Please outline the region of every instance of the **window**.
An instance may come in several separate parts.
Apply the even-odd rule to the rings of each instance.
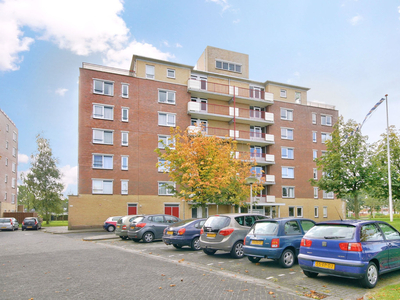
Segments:
[[[15,141],[17,141],[17,134],[14,130],[13,133],[13,141],[17,142]]]
[[[321,133],[321,142],[324,143],[328,140],[331,140],[331,134],[329,133]]]
[[[302,234],[302,233],[298,224],[297,221],[287,221],[284,226],[284,230],[285,234],[290,235],[298,235]]]
[[[159,158],[158,161],[158,172],[168,172],[168,170],[167,161],[163,159]]]
[[[13,157],[16,157],[16,152],[17,152],[15,147],[13,147],[12,152]]]
[[[93,130],[93,143],[102,144],[113,144],[113,131],[108,130],[94,129]]]
[[[129,96],[129,85],[127,84],[122,83],[121,86],[121,94],[123,98],[128,98]]]
[[[158,125],[165,126],[175,127],[176,121],[176,115],[171,113],[165,113],[159,112],[158,115]]]
[[[295,217],[295,207],[290,207],[288,208],[289,210],[289,217]]]
[[[320,207],[316,206],[314,208],[314,217],[317,218],[319,217],[319,208]]]
[[[282,120],[286,120],[293,121],[293,110],[289,109],[281,108],[281,118]]]
[[[7,192],[5,192],[4,196],[4,200],[7,200]]]
[[[6,124],[6,132],[9,132],[9,124]]]
[[[121,120],[124,122],[128,122],[129,118],[129,108],[123,107],[122,109],[121,116],[122,116]]]
[[[317,132],[313,132],[312,135],[312,139],[315,144],[317,141]]]
[[[281,89],[280,92],[280,97],[283,98],[287,98],[287,91],[285,89]]]
[[[318,187],[314,187],[314,199],[318,199],[319,198],[318,194],[319,190]]]
[[[381,232],[378,229],[375,224],[366,224],[361,227],[360,234],[360,242],[375,241],[383,241],[383,237]]]
[[[196,119],[192,118],[191,121],[191,125],[194,126],[199,126],[201,127],[201,131],[203,132],[207,132],[208,125],[208,121],[206,120],[200,119]]]
[[[5,178],[5,183],[9,182],[8,181],[8,175],[6,173]]]
[[[229,71],[234,72],[241,73],[241,65],[236,63],[222,61],[220,60],[216,60],[216,69],[220,69]]]
[[[113,181],[111,180],[96,179],[92,179],[92,193],[95,194],[113,194]]]
[[[16,178],[12,178],[12,186],[11,184],[12,188],[16,188],[15,187]]]
[[[8,158],[6,156],[5,162],[5,166],[8,166]]]
[[[170,182],[158,182],[158,195],[165,195],[169,196],[173,195],[172,187],[173,189],[174,185]],[[173,187],[170,186],[172,185]]]
[[[128,182],[130,181],[126,180],[121,180],[121,194],[123,195],[127,195],[128,193]]]
[[[317,176],[318,178],[317,173],[317,168],[313,168],[313,179],[317,180],[318,179]]]
[[[328,209],[325,205],[325,207],[323,207],[323,217],[326,218],[328,217]]]
[[[254,86],[250,86],[249,89],[250,94],[250,98],[263,99],[264,97],[264,89],[262,87]]]
[[[128,170],[128,156],[121,156],[121,170]]]
[[[12,165],[12,172],[14,172],[15,174],[16,170],[16,163],[13,162]]]
[[[100,80],[94,79],[93,90],[94,93],[96,94],[100,94],[112,96],[113,94],[113,87],[114,83],[109,81]]]
[[[281,128],[281,139],[293,140],[293,129],[283,128]]]
[[[328,126],[332,126],[332,116],[328,115],[321,115],[321,124],[324,125]]]
[[[167,77],[170,78],[175,78],[175,70],[173,69],[167,69]]]
[[[8,141],[6,141],[6,149],[8,149]]]
[[[318,150],[313,150],[313,160],[317,159],[318,155],[317,152],[318,154]]]
[[[128,132],[123,132],[125,131],[121,132],[121,145],[124,146],[128,146]]]
[[[386,224],[380,223],[378,223],[379,226],[383,232],[384,236],[385,236],[386,240],[400,240],[400,237],[398,232],[390,226]]]
[[[301,93],[299,92],[295,92],[295,103],[301,103]]]
[[[11,203],[11,204],[15,204],[15,194],[12,194]]]
[[[158,138],[158,148],[163,149],[165,149],[165,147],[171,147],[169,148],[174,149],[175,145],[175,142],[173,138],[170,137],[172,136],[166,135],[159,135]]]
[[[106,169],[113,169],[113,157],[112,155],[94,154],[93,153],[92,160],[92,166],[93,168]]]
[[[93,118],[100,119],[113,120],[113,106],[108,106],[96,104],[93,104]]]
[[[297,217],[303,217],[303,207],[297,207]]]
[[[323,191],[323,198],[326,199],[334,199],[334,194],[333,192],[329,192]]]
[[[281,150],[281,158],[286,159],[294,159],[294,149],[292,148],[282,147]]]
[[[294,168],[292,167],[282,167],[282,178],[294,178]]]
[[[282,198],[292,198],[296,197],[294,195],[294,187],[282,187]]]
[[[317,122],[317,114],[316,113],[312,113],[312,124],[316,124]]]
[[[154,79],[155,77],[155,67],[151,65],[146,65],[146,78],[150,79]]]
[[[158,102],[162,103],[175,104],[175,91],[161,90],[159,90],[158,97]]]

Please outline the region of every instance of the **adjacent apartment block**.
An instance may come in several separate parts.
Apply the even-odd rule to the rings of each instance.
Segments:
[[[263,191],[253,199],[253,210],[272,217],[298,216],[319,220],[338,218],[338,211],[342,211],[341,200],[335,198],[333,194],[318,190],[310,185],[309,179],[321,176],[313,160],[326,150],[325,141],[329,139],[339,113],[334,106],[311,103],[307,101],[308,88],[271,81],[257,81],[249,79],[249,55],[208,46],[200,57],[195,66],[181,64],[134,55],[129,71],[84,63],[80,70],[79,113],[79,166],[78,195],[70,198],[69,218],[70,228],[92,227],[101,225],[106,218],[113,215],[165,213],[183,218],[200,217],[224,212],[245,211],[250,207],[218,206],[211,204],[203,211],[173,197],[163,185],[170,179],[161,167],[157,168],[158,157],[154,150],[170,138],[170,128],[178,126],[183,129],[200,123],[205,134],[225,138],[229,137],[239,141],[238,152],[249,152],[258,164],[253,170],[258,177],[263,177]]]
[[[18,150],[18,130],[16,126],[3,110],[0,109],[0,186],[0,217],[2,217],[4,212],[13,212],[17,211],[17,182]]]

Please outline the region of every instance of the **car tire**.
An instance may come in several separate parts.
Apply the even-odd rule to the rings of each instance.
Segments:
[[[259,257],[248,256],[248,260],[253,263],[258,263],[259,262],[261,258]]]
[[[318,273],[314,272],[308,271],[303,270],[303,272],[306,276],[310,278],[314,278],[318,276]]]
[[[149,231],[150,232],[146,232],[144,233],[142,238],[145,243],[149,243],[154,241],[154,235],[153,233]]]
[[[177,244],[173,244],[173,248],[174,246],[177,250],[178,249],[182,248],[182,246]]]
[[[195,251],[197,251],[201,250],[199,239],[199,237],[194,237],[196,238],[192,239],[191,244],[191,249]]]
[[[107,231],[110,232],[114,232],[115,231],[115,227],[112,225],[111,225],[107,227]]]
[[[279,263],[281,267],[285,268],[289,268],[293,266],[295,262],[295,257],[294,253],[291,249],[288,249],[284,250],[279,260]]]
[[[233,246],[230,253],[233,258],[238,259],[243,258],[244,254],[243,247],[243,241],[237,241]]]
[[[205,248],[204,247],[203,251],[205,254],[210,255],[214,255],[217,250],[213,250]]]
[[[371,262],[368,265],[365,275],[361,280],[360,278],[360,283],[363,287],[368,288],[370,289],[375,287],[378,281],[378,269],[375,263]]]

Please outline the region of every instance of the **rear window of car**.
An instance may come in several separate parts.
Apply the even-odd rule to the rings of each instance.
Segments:
[[[117,221],[122,217],[112,217],[112,221]]]
[[[356,226],[341,224],[322,224],[320,225],[316,225],[307,232],[304,237],[306,238],[329,239],[352,239],[354,236],[356,230]]]
[[[278,231],[279,225],[277,222],[271,221],[269,222],[265,222],[255,223],[251,230],[250,230],[249,234],[258,235],[256,234],[267,235],[277,235]]]
[[[230,223],[230,219],[229,217],[221,216],[212,216],[214,217],[209,217],[206,221],[204,225],[204,227],[210,227],[214,230],[218,230],[223,228],[229,225]]]
[[[144,218],[143,216],[139,217],[136,217],[132,220],[130,221],[133,223],[137,223],[141,222]]]
[[[196,220],[194,219],[186,219],[188,220],[183,220],[174,224],[174,228],[176,225],[176,227],[184,225],[192,222]]]
[[[10,223],[10,219],[0,219],[0,223]]]
[[[251,227],[254,223],[256,220],[256,216],[239,216],[234,218],[237,223],[242,226],[244,226]]]

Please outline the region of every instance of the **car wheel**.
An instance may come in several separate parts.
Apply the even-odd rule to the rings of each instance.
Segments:
[[[259,262],[261,258],[259,257],[248,256],[248,260],[253,263],[258,263]]]
[[[144,233],[143,237],[143,241],[147,243],[153,242],[154,238],[154,234],[151,232],[147,232],[145,233]]]
[[[232,257],[238,259],[243,257],[244,255],[243,246],[243,242],[241,241],[237,241],[232,248],[231,252],[230,252]]]
[[[375,264],[376,263],[370,262],[368,265],[364,278],[361,279],[360,282],[363,287],[368,288],[374,288],[376,285],[378,281],[378,270]]]
[[[314,272],[307,271],[303,270],[303,272],[306,276],[310,278],[314,278],[318,276],[318,273]]]
[[[199,239],[199,237],[195,237],[191,242],[191,249],[196,251],[201,250]]]
[[[112,225],[111,225],[107,227],[107,231],[110,232],[114,232],[115,231],[115,227]]]
[[[213,250],[204,248],[203,251],[205,254],[210,255],[214,255],[216,251],[217,250]]]
[[[182,246],[177,244],[173,244],[173,248],[174,246],[177,250],[178,249],[182,248]]]
[[[293,266],[295,261],[295,256],[292,250],[288,249],[286,249],[282,254],[279,260],[279,263],[281,267],[285,268],[289,268]]]

